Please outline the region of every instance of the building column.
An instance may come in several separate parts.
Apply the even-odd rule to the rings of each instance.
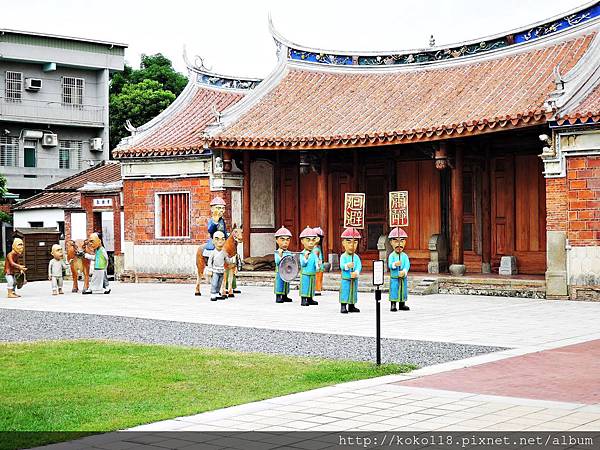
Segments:
[[[319,214],[319,226],[323,228],[327,229],[327,225],[328,213],[327,215],[328,203],[328,156],[326,152],[324,152],[321,159],[320,171],[318,177],[318,183],[317,190]],[[330,243],[328,238],[325,243],[326,247],[321,248],[325,259],[329,252]]]
[[[482,176],[482,269],[482,273],[491,273],[491,185],[491,173],[490,154],[489,149],[486,149],[485,156],[484,168]]]
[[[250,151],[243,151],[243,170],[244,174],[243,183],[243,220],[244,224],[243,231],[243,257],[245,258],[250,257],[250,246],[251,216],[250,183],[251,179],[250,170],[251,165],[250,158]]]
[[[466,268],[464,264],[463,239],[463,171],[464,161],[463,148],[459,146],[455,146],[455,158],[454,165],[452,169],[451,188],[451,202],[452,206],[451,221],[451,264],[449,268],[451,274],[460,276],[464,275]]]

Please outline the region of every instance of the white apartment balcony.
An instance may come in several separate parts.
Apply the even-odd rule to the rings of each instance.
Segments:
[[[0,97],[0,120],[19,122],[36,123],[46,123],[50,124],[92,127],[104,127],[103,116],[104,118],[104,106],[90,105],[85,104],[77,105],[26,99],[17,100]]]

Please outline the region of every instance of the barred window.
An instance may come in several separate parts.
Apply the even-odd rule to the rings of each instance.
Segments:
[[[189,237],[190,194],[186,192],[178,192],[176,193],[162,193],[156,194],[156,214],[155,216],[157,237]]]
[[[81,169],[82,153],[82,141],[68,140],[59,140],[59,168],[64,169]]]
[[[9,166],[18,167],[18,138],[16,137],[0,136],[0,166]]]
[[[62,100],[63,104],[74,105],[83,105],[84,89],[85,80],[83,78],[67,77],[62,77],[62,92],[63,90]]]
[[[20,101],[22,98],[23,76],[22,72],[6,71],[5,76],[5,96],[8,101]]]
[[[24,167],[37,167],[37,140],[25,139],[23,144],[24,152],[23,157],[24,163]]]

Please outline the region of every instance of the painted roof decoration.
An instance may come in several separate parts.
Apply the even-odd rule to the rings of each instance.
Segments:
[[[315,237],[317,236],[313,228],[312,228],[308,226],[301,232],[300,236],[300,239],[308,237]]]
[[[388,239],[408,238],[406,231],[399,227],[394,227],[390,232],[388,235]]]
[[[357,229],[352,227],[347,227],[341,235],[342,240],[343,239],[361,239],[361,237],[360,233]]]
[[[218,123],[206,127],[205,144],[211,148],[232,149],[285,149],[296,150],[360,147],[428,141],[544,124],[574,105],[574,100],[584,92],[589,93],[599,83],[597,74],[600,58],[600,2],[595,1],[577,10],[509,33],[469,42],[419,51],[377,53],[330,52],[302,47],[287,41],[272,28],[279,56],[278,65],[271,75],[242,100],[223,112]]]
[[[16,210],[37,209],[44,208],[77,209],[81,208],[81,191],[92,184],[99,186],[114,186],[118,191],[121,180],[121,167],[119,163],[108,161],[102,161],[102,162],[90,168],[55,183],[49,185],[41,192],[27,199],[16,204],[12,209]]]
[[[282,237],[292,237],[292,233],[288,229],[283,226],[281,228],[276,231],[274,236],[275,238]]]
[[[127,128],[133,135],[122,140],[113,151],[114,158],[137,158],[199,154],[204,152],[203,131],[208,124],[219,122],[222,111],[238,102],[249,92],[257,86],[261,80],[252,78],[235,78],[216,74],[206,68],[202,59],[198,56],[192,64],[184,53],[184,59],[188,68],[189,81],[185,89],[171,105],[151,121],[137,128],[128,123]]]

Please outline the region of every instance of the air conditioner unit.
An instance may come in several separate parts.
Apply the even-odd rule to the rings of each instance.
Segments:
[[[91,150],[98,151],[102,151],[103,149],[103,143],[102,138],[93,138],[90,140],[90,144]]]
[[[45,133],[42,138],[42,146],[45,147],[54,147],[58,145],[58,136],[55,134],[49,133]]]
[[[42,87],[42,79],[32,78],[26,78],[25,81],[25,89],[28,91],[39,91]]]

